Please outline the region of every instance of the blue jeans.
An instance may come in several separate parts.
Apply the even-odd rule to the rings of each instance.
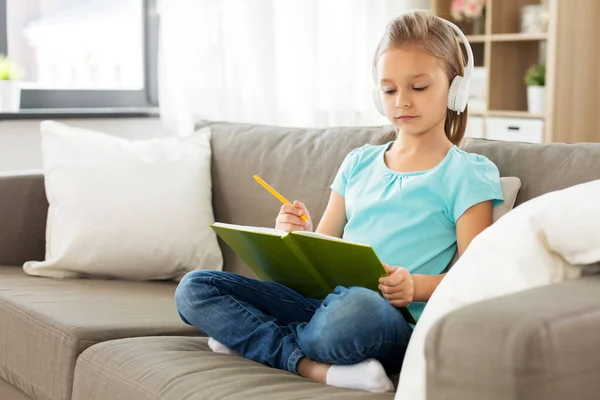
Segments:
[[[338,287],[322,301],[305,297],[285,286],[274,282],[260,281],[228,272],[212,271],[192,271],[181,280],[175,294],[177,309],[184,322],[193,326],[246,358],[277,368],[295,373],[298,360],[305,356],[314,361],[338,365],[353,364],[371,357],[379,360],[389,374],[397,373],[400,369],[412,330],[399,311],[376,292],[360,287]]]

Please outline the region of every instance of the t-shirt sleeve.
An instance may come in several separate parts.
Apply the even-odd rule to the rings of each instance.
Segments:
[[[345,196],[346,187],[352,173],[358,161],[359,155],[364,146],[363,147],[357,148],[348,153],[344,159],[338,171],[330,188],[338,193],[343,196]]]
[[[456,174],[456,190],[454,190],[454,196],[452,217],[455,223],[470,207],[485,201],[492,201],[493,208],[503,203],[504,198],[500,182],[500,178],[498,169],[495,164],[485,157],[480,155],[472,155],[472,159],[464,163],[462,173]]]

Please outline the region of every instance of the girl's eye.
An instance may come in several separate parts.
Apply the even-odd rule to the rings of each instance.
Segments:
[[[383,89],[383,93],[387,95],[391,95],[391,94],[395,93],[396,89]]]
[[[423,86],[425,87],[413,87],[413,90],[421,92],[426,90],[427,88],[427,86]]]

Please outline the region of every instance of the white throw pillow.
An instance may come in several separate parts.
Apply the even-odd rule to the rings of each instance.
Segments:
[[[579,277],[583,269],[570,264],[586,264],[600,261],[600,236],[597,231],[600,223],[600,180],[541,195],[514,209],[475,238],[463,255],[445,277],[431,297],[413,332],[405,357],[396,395],[397,400],[426,400],[426,362],[424,353],[426,338],[431,328],[440,318],[463,306],[487,299]]]
[[[41,123],[42,146],[46,193],[49,203],[46,236],[46,261],[29,261],[22,266],[27,274],[59,278],[94,277],[146,280],[179,278],[191,269],[222,269],[223,260],[216,236],[208,224],[213,223],[210,164],[211,160],[210,129],[203,130],[189,138],[170,137],[141,141],[131,141],[94,131],[72,127],[51,121]]]

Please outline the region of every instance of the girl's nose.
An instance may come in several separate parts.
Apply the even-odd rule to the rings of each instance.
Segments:
[[[406,92],[398,90],[397,93],[395,105],[398,108],[402,108],[407,107],[411,104],[409,96]]]

